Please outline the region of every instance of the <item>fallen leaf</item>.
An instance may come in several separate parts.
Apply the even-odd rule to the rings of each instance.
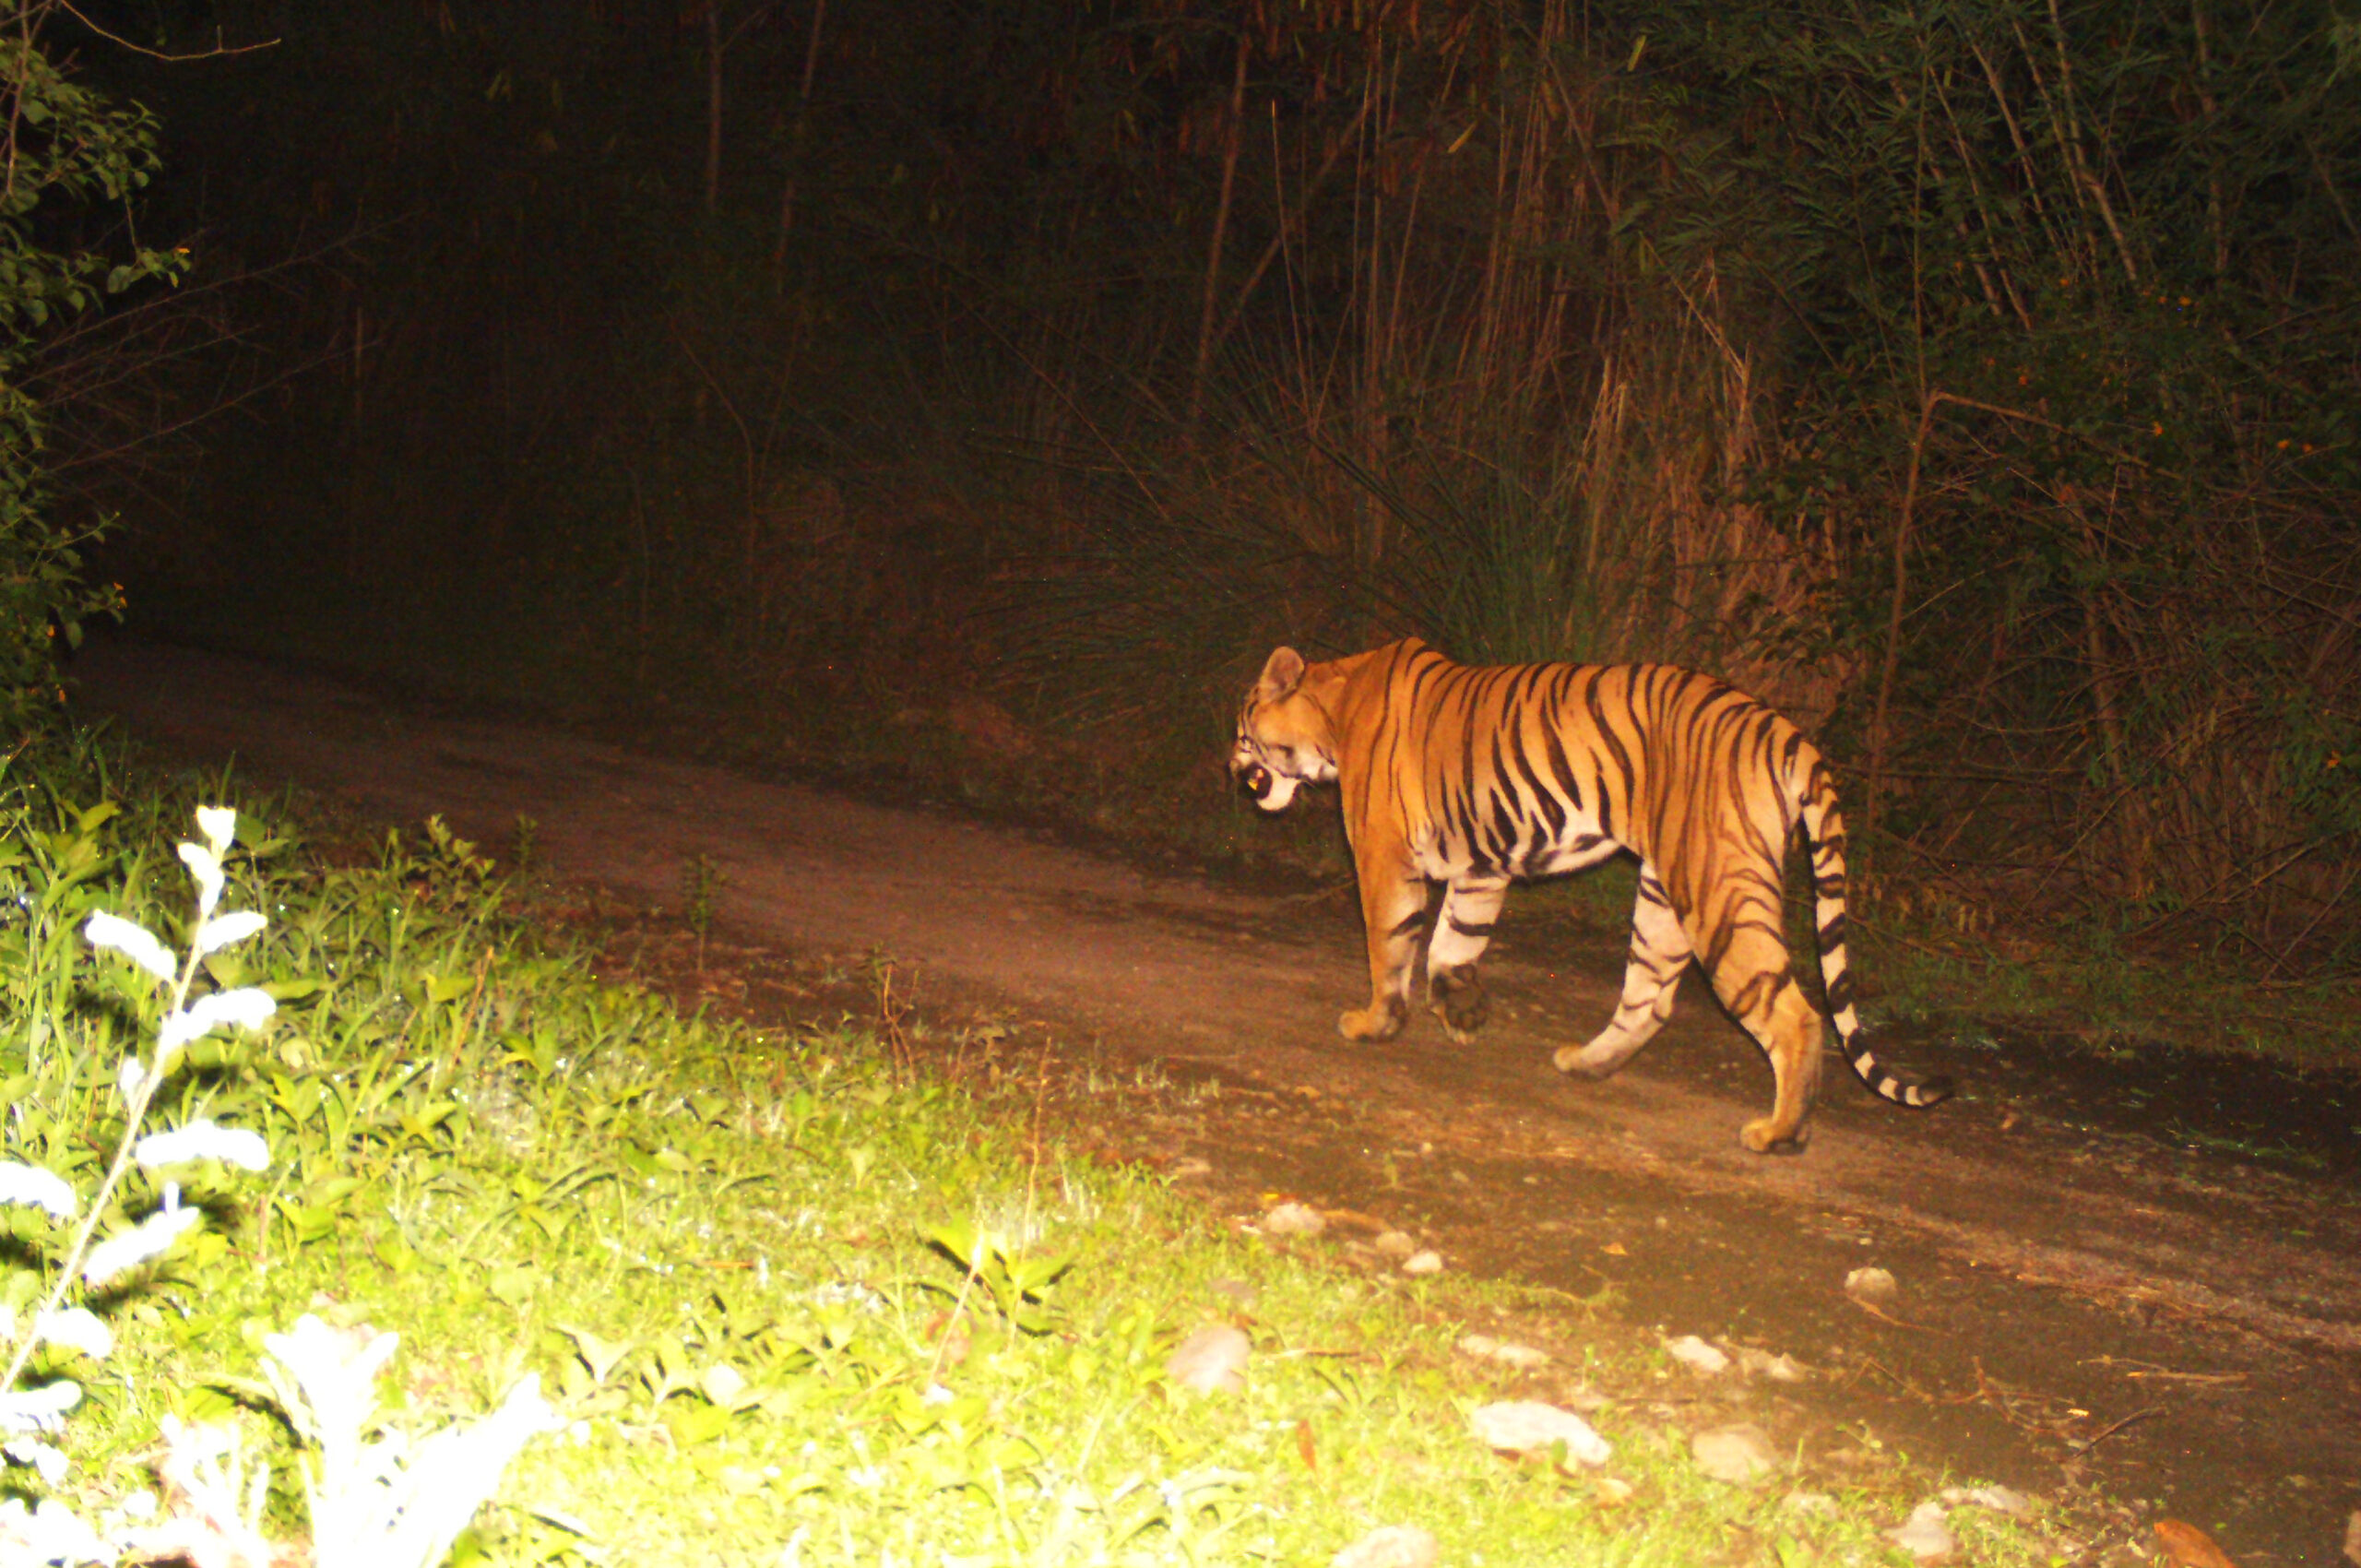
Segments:
[[[2154,1522],[2153,1530],[2165,1559],[2179,1568],[2236,1568],[2236,1564],[2204,1531],[2177,1518],[2165,1517]]]

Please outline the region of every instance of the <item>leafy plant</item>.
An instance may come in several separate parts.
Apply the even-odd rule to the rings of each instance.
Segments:
[[[1037,1335],[1050,1332],[1055,1323],[1050,1299],[1056,1285],[1075,1264],[1073,1252],[1045,1253],[1024,1251],[1008,1235],[965,1218],[930,1229],[926,1238],[965,1269],[959,1297],[963,1303],[972,1287],[980,1286],[1001,1316],[1024,1332]]]

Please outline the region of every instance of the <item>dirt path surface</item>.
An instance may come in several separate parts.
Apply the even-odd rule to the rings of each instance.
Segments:
[[[401,823],[434,813],[497,845],[528,814],[551,867],[645,904],[675,905],[694,856],[720,866],[722,920],[769,943],[839,952],[883,948],[946,987],[1052,1020],[1107,1056],[1242,1088],[1180,1155],[1242,1166],[1317,1203],[1394,1218],[1438,1240],[1452,1265],[1513,1275],[1589,1298],[1611,1286],[1617,1311],[1635,1323],[1790,1353],[1815,1370],[1820,1396],[1853,1434],[2039,1493],[2094,1484],[2211,1529],[2241,1563],[2335,1562],[2361,1491],[2361,1202],[2351,1160],[2255,1158],[2253,1131],[2210,1136],[2207,1106],[2177,1107],[2159,1137],[2014,1050],[1891,1054],[1962,1078],[1962,1099],[1918,1116],[1874,1102],[1833,1062],[1806,1155],[1765,1159],[1738,1147],[1738,1124],[1768,1106],[1768,1074],[1755,1051],[1693,986],[1669,1029],[1616,1080],[1572,1083],[1548,1068],[1551,1047],[1595,1032],[1614,1004],[1608,958],[1517,930],[1514,897],[1489,971],[1495,1020],[1475,1048],[1453,1048],[1428,1019],[1386,1046],[1347,1046],[1333,1025],[1365,983],[1349,901],[1248,895],[1194,876],[1152,873],[1023,833],[652,757],[542,728],[393,707],[319,677],[151,646],[95,647],[79,669],[82,706],[173,752],[297,782]],[[1841,1282],[1862,1265],[1891,1270],[1901,1294],[1875,1313],[1847,1301]],[[2348,1133],[2361,1105],[2331,1106]]]

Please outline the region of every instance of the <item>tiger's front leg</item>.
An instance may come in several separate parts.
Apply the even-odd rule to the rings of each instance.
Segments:
[[[1357,856],[1371,987],[1370,1006],[1346,1012],[1338,1018],[1340,1034],[1352,1040],[1385,1040],[1399,1033],[1408,1016],[1408,981],[1419,938],[1426,926],[1427,883],[1410,868],[1406,857]]]
[[[1489,1017],[1489,1006],[1476,967],[1489,943],[1508,887],[1508,878],[1465,877],[1453,880],[1444,899],[1428,956],[1428,999],[1430,1011],[1441,1020],[1448,1036],[1456,1043],[1466,1045]]]

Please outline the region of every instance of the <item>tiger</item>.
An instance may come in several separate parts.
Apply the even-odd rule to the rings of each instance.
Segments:
[[[1538,663],[1465,667],[1412,637],[1355,656],[1312,664],[1287,646],[1272,652],[1241,706],[1228,769],[1264,812],[1284,812],[1302,784],[1336,782],[1358,879],[1370,979],[1370,1005],[1342,1014],[1339,1032],[1357,1042],[1391,1039],[1408,1021],[1415,951],[1429,928],[1430,883],[1445,885],[1427,950],[1427,1004],[1453,1041],[1465,1045],[1489,1014],[1477,970],[1512,881],[1571,873],[1628,850],[1641,863],[1631,939],[1619,1003],[1603,1032],[1553,1052],[1560,1072],[1599,1079],[1621,1068],[1670,1018],[1679,978],[1693,959],[1702,962],[1722,1004],[1769,1057],[1775,1082],[1772,1113],[1744,1123],[1739,1140],[1755,1153],[1799,1151],[1822,1060],[1821,1016],[1794,979],[1783,921],[1784,857],[1800,823],[1809,848],[1824,999],[1852,1070],[1886,1101],[1923,1109],[1950,1098],[1951,1082],[1886,1069],[1862,1040],[1846,957],[1845,832],[1823,754],[1781,713],[1720,680],[1671,665]]]

